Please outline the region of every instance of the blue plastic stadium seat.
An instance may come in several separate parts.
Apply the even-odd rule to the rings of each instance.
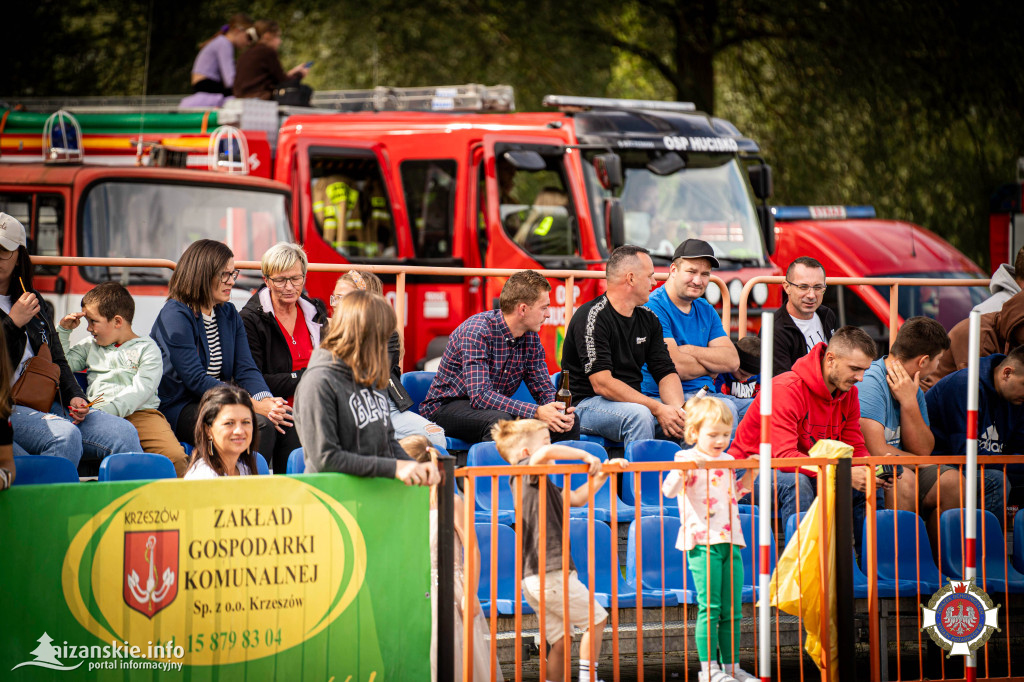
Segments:
[[[490,511],[493,505],[497,506],[499,524],[510,524],[514,522],[515,514],[515,504],[508,476],[499,476],[497,495],[492,490],[490,476],[474,476],[476,509],[487,512],[487,519],[490,520]],[[469,448],[467,459],[467,467],[482,466],[508,466],[507,462],[500,456],[495,445],[491,440],[487,442],[475,444]]]
[[[560,386],[562,374],[562,372],[560,371],[550,375],[551,381],[556,390],[557,391]]]
[[[626,582],[618,565],[612,566],[611,545],[617,541],[612,538],[610,526],[601,521],[595,521],[594,528],[594,589],[595,601],[608,610],[612,605],[612,586],[614,581],[617,591],[617,603],[620,608],[636,607],[636,586]],[[575,518],[570,520],[570,544],[572,558],[580,581],[589,589],[589,562],[590,548],[588,543],[587,520]],[[662,592],[658,590],[643,590],[642,591],[642,607],[659,607],[662,603]],[[665,606],[676,605],[679,601],[674,593],[668,591],[665,595]]]
[[[401,377],[401,382],[413,401],[413,405],[409,409],[419,415],[419,405],[426,396],[436,372],[428,371],[415,371],[404,373]]]
[[[998,520],[992,512],[978,509],[977,513],[976,566],[976,583],[992,596],[996,593],[1024,593],[1024,574],[1017,571],[1007,557],[1003,533]],[[943,512],[940,518],[940,559],[943,572],[947,578],[962,580],[964,575],[963,546],[965,530],[961,519],[962,509],[951,509]],[[1009,563],[1004,569],[1004,561]]]
[[[255,456],[257,467],[257,475],[269,475],[270,471],[267,461],[264,456],[260,453],[256,451]]]
[[[622,442],[611,441],[601,436],[583,433],[580,433],[580,440],[599,444],[606,449],[613,447],[624,447]]]
[[[514,530],[508,526],[498,524],[497,529],[497,564],[496,609],[499,615],[515,615],[515,596],[516,538]],[[491,595],[490,570],[491,540],[491,526],[487,524],[476,524],[476,532],[480,556],[480,578],[477,592],[484,615],[489,617],[491,613],[490,603]],[[522,613],[527,614],[534,611],[522,597]]]
[[[676,548],[676,544],[680,523],[677,517],[664,517],[664,528],[659,517],[641,517],[640,540],[642,544],[640,556],[642,563],[640,577],[645,604],[650,596],[656,599],[659,606],[664,594],[666,605],[687,603],[696,603],[694,580],[687,565],[685,554]],[[629,526],[627,546],[626,574],[625,579],[630,590],[635,594],[637,579],[637,534],[635,519]],[[665,569],[663,574],[661,569],[663,556]]]
[[[12,485],[17,486],[56,483],[78,483],[80,479],[76,467],[69,460],[59,457],[47,455],[14,456],[15,472],[15,478]]]
[[[1014,517],[1013,532],[1013,565],[1020,572],[1024,573],[1024,509],[1020,509]]]
[[[98,481],[121,481],[167,479],[177,478],[173,463],[166,456],[150,453],[115,453],[105,457],[100,464],[98,476]]]
[[[909,594],[915,594],[918,581],[922,595],[930,595],[939,589],[943,582],[934,561],[924,520],[913,511],[876,510],[876,521],[878,577],[880,582],[885,581],[894,584],[897,578],[897,568],[900,582],[900,594],[905,595],[903,582],[907,582],[911,585]],[[861,569],[867,574],[866,558],[867,552],[861,552]],[[867,524],[866,519],[863,537],[867,538]],[[920,566],[920,580],[918,580],[918,562]]]
[[[611,502],[611,483],[609,478],[595,493],[594,517],[598,520],[608,522],[612,521]],[[558,444],[583,450],[595,456],[603,462],[608,462],[608,457],[604,448],[596,443],[585,441],[563,441]],[[628,522],[636,517],[634,507],[617,499],[615,516],[619,522]],[[587,475],[583,473],[575,473],[570,475],[570,484],[573,489],[586,484]],[[585,519],[588,515],[587,506],[573,507],[570,512],[570,517]],[[564,475],[560,474],[550,474],[549,477],[555,485],[562,487]],[[579,464],[574,460],[557,460],[552,464]]]
[[[304,451],[302,447],[300,447],[293,450],[290,454],[287,462],[286,469],[286,474],[301,474],[305,472]]]
[[[88,388],[87,379],[87,371],[77,371],[73,373],[78,383],[84,392],[86,392]]]
[[[878,596],[885,598],[917,595],[918,585],[916,578],[912,580],[899,579],[901,581],[878,579]],[[868,579],[854,557],[853,564],[853,592],[855,598],[868,598]],[[808,512],[802,512],[798,515],[793,513],[785,523],[785,539],[786,545],[797,537],[798,524]],[[925,589],[921,589],[922,595]]]
[[[193,445],[183,442],[179,442],[185,452],[186,456],[191,456],[194,449]]]
[[[746,547],[741,549],[744,568],[743,603],[750,603],[754,601],[754,593],[759,581],[759,548],[757,543],[759,535],[759,513],[755,506],[753,514],[738,514],[741,527],[743,531]],[[769,531],[770,535],[768,575],[774,572],[777,554],[774,534]]]
[[[450,437],[446,437],[446,451],[469,451],[473,444],[469,443],[457,438]]]
[[[662,495],[659,480],[663,481],[667,473],[654,471],[640,473],[641,515],[658,515],[663,505],[665,515],[679,516],[678,504],[675,499],[665,499]],[[668,441],[651,439],[629,442],[625,448],[625,458],[630,462],[672,462],[676,453],[680,450],[678,444]],[[627,504],[636,505],[634,486],[635,473],[628,472],[623,475],[623,482],[620,494]]]

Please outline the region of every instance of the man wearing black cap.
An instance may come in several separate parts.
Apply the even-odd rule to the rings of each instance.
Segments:
[[[723,328],[720,318],[712,306],[703,296],[708,285],[712,269],[721,266],[710,244],[698,239],[686,239],[676,248],[666,284],[651,294],[647,307],[657,315],[663,329],[664,339],[688,400],[704,387],[710,394],[715,392],[713,375],[736,372],[741,364],[736,349]],[[733,413],[734,431],[752,400],[716,393],[715,397],[723,399]],[[645,369],[642,393],[652,397],[658,397],[658,387]]]

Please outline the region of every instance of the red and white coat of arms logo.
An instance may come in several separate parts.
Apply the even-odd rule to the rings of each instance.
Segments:
[[[125,532],[124,545],[124,600],[129,607],[150,618],[173,602],[177,594],[179,530]]]
[[[937,644],[951,655],[971,655],[988,640],[993,631],[997,630],[998,607],[982,589],[970,581],[952,581],[934,595],[926,606],[922,604],[923,628]]]

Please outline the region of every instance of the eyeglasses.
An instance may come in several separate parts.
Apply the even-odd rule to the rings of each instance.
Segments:
[[[802,294],[812,291],[817,295],[821,294],[826,290],[827,286],[823,285],[796,284],[786,279],[786,283],[795,288]]]
[[[281,277],[267,278],[269,282],[273,284],[275,288],[283,289],[289,282],[296,288],[300,288],[305,278],[305,275],[297,275],[290,277]]]
[[[240,274],[240,269],[236,269],[232,271],[224,271],[220,273],[220,283],[227,284],[237,280]]]
[[[332,308],[337,306],[341,302],[345,295],[346,294],[332,294],[329,298],[330,304]]]
[[[0,248],[0,260],[8,260],[14,257],[17,253],[17,251],[11,251],[6,249]]]

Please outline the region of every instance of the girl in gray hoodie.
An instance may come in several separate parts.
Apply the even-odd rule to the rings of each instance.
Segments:
[[[306,472],[340,472],[359,476],[396,478],[410,485],[433,485],[440,481],[437,469],[428,463],[419,463],[409,457],[395,439],[385,390],[391,374],[386,342],[396,327],[395,312],[383,297],[358,290],[346,296],[339,305],[339,313],[334,316],[320,347],[313,352],[306,370],[296,389],[294,401],[294,417],[297,431],[304,448]]]

